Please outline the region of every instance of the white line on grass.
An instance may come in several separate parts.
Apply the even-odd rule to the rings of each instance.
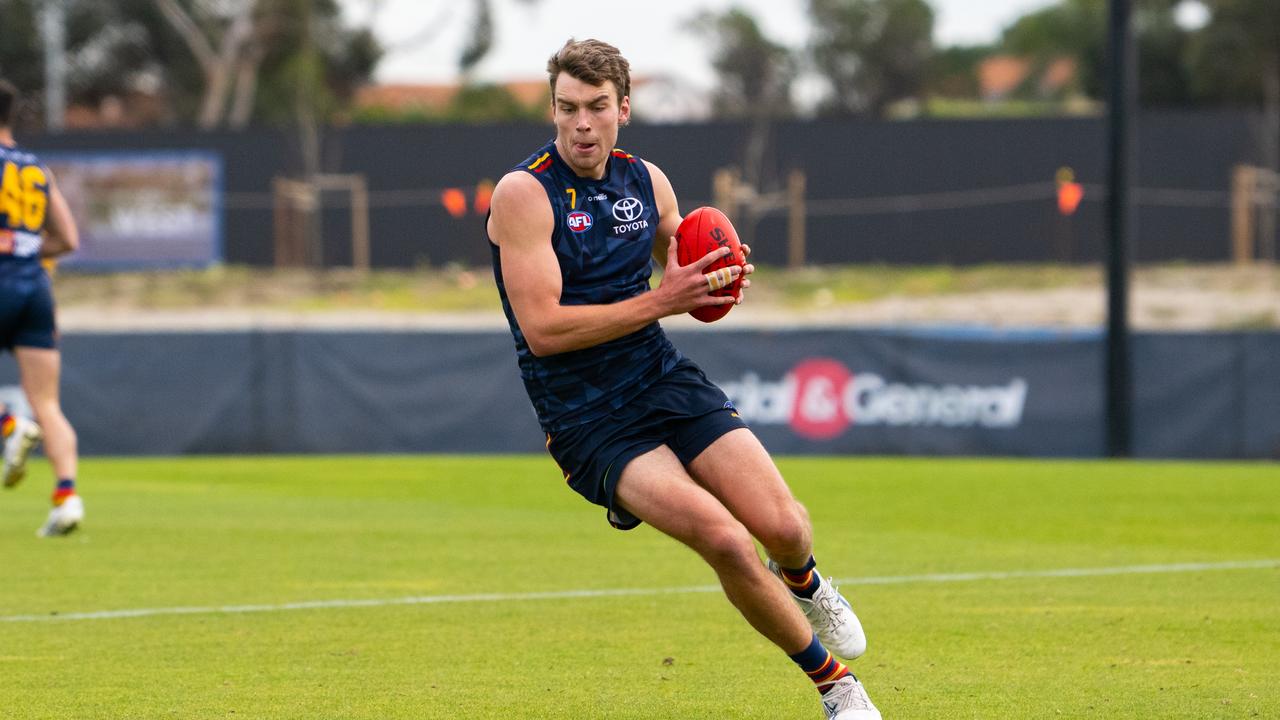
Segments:
[[[502,602],[680,594],[711,593],[721,591],[718,585],[662,588],[572,590],[516,593],[495,593],[417,596],[382,599],[337,599],[287,603],[128,609],[101,611],[0,616],[0,622],[16,623],[79,620],[99,620],[174,615],[253,613],[335,608],[381,607],[403,605],[445,604],[469,602]],[[959,582],[1037,578],[1090,577],[1099,576],[1251,569],[1280,569],[1280,559],[1265,560],[1140,565],[1113,567],[904,575],[835,579],[836,583],[846,585],[874,585]]]

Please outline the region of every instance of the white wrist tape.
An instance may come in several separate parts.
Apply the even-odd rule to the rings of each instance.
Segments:
[[[732,281],[732,274],[730,268],[721,268],[705,275],[709,286],[709,293],[728,286]]]

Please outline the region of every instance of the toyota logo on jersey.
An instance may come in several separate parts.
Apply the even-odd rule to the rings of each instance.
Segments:
[[[629,223],[635,221],[644,212],[644,207],[640,200],[632,197],[625,197],[615,202],[612,209],[612,213],[615,219],[623,223]]]
[[[619,224],[613,225],[613,232],[615,236],[622,235],[649,228],[649,221],[642,217],[645,209],[640,200],[632,197],[625,197],[615,202],[612,208],[612,215]]]

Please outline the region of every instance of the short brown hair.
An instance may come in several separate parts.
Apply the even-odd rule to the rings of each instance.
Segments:
[[[579,80],[592,85],[601,85],[606,81],[612,81],[618,92],[618,101],[630,94],[629,64],[616,47],[598,40],[590,39],[579,41],[570,38],[563,47],[550,57],[546,65],[553,97],[558,76],[562,71]]]

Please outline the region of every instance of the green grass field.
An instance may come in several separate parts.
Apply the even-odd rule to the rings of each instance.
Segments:
[[[38,462],[23,487],[0,495],[0,718],[636,718],[820,719],[816,694],[785,655],[754,634],[712,587],[715,579],[695,555],[648,528],[622,534],[565,487],[552,463],[544,457],[322,457],[310,458],[89,459],[80,472],[89,515],[84,530],[64,540],[33,537],[46,509],[48,466]],[[870,636],[870,652],[852,665],[887,718],[1278,718],[1280,702],[1280,467],[1273,464],[1221,464],[786,458],[779,463],[815,521],[820,567],[842,581]]]

